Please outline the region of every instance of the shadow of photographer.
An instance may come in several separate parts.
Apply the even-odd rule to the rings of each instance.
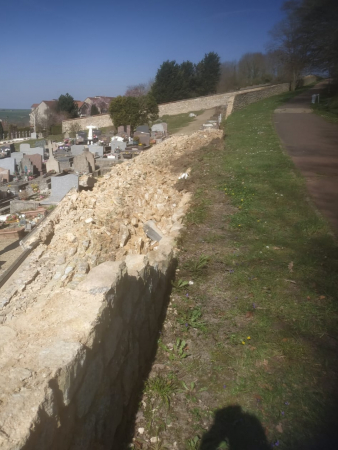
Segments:
[[[199,450],[216,450],[220,449],[235,450],[271,450],[271,447],[268,443],[262,426],[259,420],[254,416],[243,412],[239,405],[235,405],[224,408],[217,411],[214,418],[214,422],[209,430],[203,435]]]

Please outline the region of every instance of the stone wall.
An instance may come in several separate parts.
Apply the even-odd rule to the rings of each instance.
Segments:
[[[189,136],[174,136],[153,147],[132,160],[113,167],[110,173],[99,179],[92,191],[70,192],[49,215],[22,243],[23,249],[34,248],[29,256],[0,290],[0,450],[104,450],[112,448],[121,449],[120,441],[124,436],[125,421],[133,417],[143,377],[146,377],[156,345],[167,301],[175,266],[176,240],[183,226],[182,220],[189,206],[191,195],[185,189],[183,180],[178,181],[182,169],[176,166],[182,156],[194,160],[194,151],[223,136],[221,130],[204,130]],[[163,236],[159,241],[145,231],[151,222]]]
[[[232,104],[234,97],[245,95],[245,97],[241,97],[235,104],[247,104],[274,95],[287,91],[289,88],[287,83],[273,86],[265,86],[247,90],[207,96],[173,102],[159,105],[159,116],[161,117],[165,115],[173,115],[214,108],[220,106],[225,106],[229,104]],[[62,121],[62,132],[68,132],[73,124],[79,125],[81,130],[86,130],[86,126],[91,125],[99,127],[113,126],[113,122],[108,114],[99,115],[83,118]]]
[[[2,371],[0,376],[2,382],[0,420],[1,424],[0,449],[51,450],[82,450],[120,448],[117,442],[120,436],[116,429],[124,429],[124,420],[137,399],[136,393],[154,350],[174,266],[173,238],[162,238],[157,250],[150,255],[131,255],[123,262],[106,262],[94,268],[76,290],[64,289],[52,296],[42,307],[41,300],[27,310],[24,317],[0,328],[1,358]],[[32,271],[33,255],[26,261]]]
[[[246,90],[208,96],[185,100],[159,105],[159,116],[168,115],[173,115],[195,111],[214,108],[214,107],[230,105],[231,106],[234,102],[235,109],[239,109],[238,106],[242,104],[245,105],[262,99],[274,95],[287,91],[289,87],[288,83],[271,86],[265,86]]]
[[[62,121],[62,133],[71,131],[71,126],[80,126],[79,130],[87,130],[86,127],[91,125],[95,126],[99,128],[104,127],[113,126],[113,123],[111,119],[109,114],[101,114],[99,115],[81,118],[66,120]]]
[[[251,91],[239,92],[235,95],[233,105],[232,111],[227,112],[227,116],[232,112],[243,108],[249,104],[256,102],[263,99],[289,91],[289,83],[285,83],[277,85],[268,87]]]
[[[219,106],[226,105],[228,101],[235,93],[226,93],[224,94],[220,94],[208,96],[201,97],[179,101],[163,104],[159,105],[159,116],[161,117],[165,115],[173,115],[206,109],[210,109]]]

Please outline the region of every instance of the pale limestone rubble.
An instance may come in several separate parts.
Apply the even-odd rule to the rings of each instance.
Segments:
[[[146,342],[146,349],[154,334],[162,303],[157,300],[165,288],[165,282],[173,256],[174,241],[182,227],[182,219],[189,205],[190,193],[183,189],[177,190],[178,177],[188,169],[176,165],[181,156],[200,148],[223,135],[220,130],[208,130],[188,136],[175,136],[155,146],[135,159],[112,168],[111,172],[98,181],[92,191],[70,192],[50,215],[46,222],[39,227],[25,245],[31,245],[38,240],[39,244],[0,292],[0,384],[0,449],[21,449],[32,437],[32,432],[45,417],[46,425],[56,427],[50,434],[52,438],[60,420],[53,382],[57,383],[64,397],[64,408],[70,403],[74,395],[77,410],[73,420],[79,420],[93,411],[99,380],[104,380],[117,343],[108,349],[113,353],[108,359],[96,341],[101,342],[94,331],[104,314],[113,314],[113,341],[128,340],[129,354],[136,345],[136,359],[142,361],[144,350],[141,343],[146,331],[136,335],[146,322],[150,334]],[[133,315],[132,304],[123,303],[121,316],[116,316],[111,298],[104,295],[127,277],[139,304],[137,314]],[[120,359],[117,366],[123,368],[124,403],[128,400],[138,368],[130,368],[130,359],[125,363],[124,347],[119,343]],[[143,224],[151,219],[164,236],[160,242],[152,242],[144,232]],[[148,308],[143,292],[137,292],[139,279],[151,294],[158,285]],[[42,430],[39,440],[47,443],[49,438]],[[115,385],[107,383],[107,392],[111,392]],[[63,448],[43,445],[37,447],[32,448]],[[112,281],[106,284],[110,274],[115,274]],[[91,366],[95,367],[95,376],[90,375]],[[122,332],[131,326],[128,336]],[[116,299],[124,293],[117,290]],[[68,448],[88,448],[74,445]]]

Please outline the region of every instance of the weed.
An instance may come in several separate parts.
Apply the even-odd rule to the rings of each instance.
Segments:
[[[169,380],[164,377],[160,375],[158,375],[153,378],[151,378],[147,381],[146,386],[145,392],[150,396],[156,399],[160,400],[160,403],[165,404],[169,409],[171,397],[176,391],[176,384],[173,380]]]
[[[185,287],[189,286],[189,282],[187,281],[185,281],[181,279],[180,279],[176,281],[171,281],[172,286],[177,289],[181,289]]]
[[[202,271],[202,270],[206,268],[210,259],[207,255],[203,255],[196,261],[192,260],[188,260],[183,266],[185,268],[196,275],[199,275]]]
[[[181,314],[177,319],[180,324],[183,325],[188,328],[189,327],[196,329],[201,329],[199,330],[205,331],[206,329],[206,325],[204,321],[200,320],[202,316],[201,307],[197,307],[191,310],[190,309],[186,312],[182,313]]]
[[[187,442],[186,449],[189,450],[198,450],[200,441],[200,437],[199,436],[195,436],[195,437],[188,439]]]
[[[173,355],[174,357],[178,357],[180,359],[185,359],[188,355],[185,351],[187,345],[185,340],[177,339],[177,340],[174,346],[173,347]]]

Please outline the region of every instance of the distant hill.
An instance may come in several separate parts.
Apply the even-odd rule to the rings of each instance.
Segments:
[[[11,124],[23,126],[25,126],[29,125],[29,113],[32,111],[29,109],[0,109],[0,120],[8,121]]]

